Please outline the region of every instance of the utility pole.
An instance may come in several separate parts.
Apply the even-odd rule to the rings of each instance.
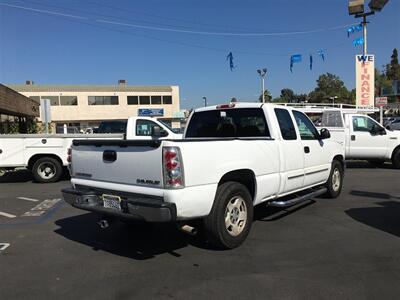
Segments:
[[[262,85],[262,103],[265,103],[265,93],[264,95],[265,89],[265,79],[267,72],[267,68],[262,68],[264,69],[258,69],[257,72],[259,75],[261,79]]]
[[[204,107],[208,106],[207,105],[207,97],[202,97],[204,101]]]

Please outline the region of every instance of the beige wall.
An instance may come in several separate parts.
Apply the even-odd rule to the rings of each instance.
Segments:
[[[52,122],[75,122],[96,121],[118,119],[126,119],[131,116],[137,116],[138,110],[140,108],[164,108],[164,116],[161,118],[172,118],[173,114],[180,111],[179,86],[171,86],[173,92],[116,92],[112,91],[108,92],[34,92],[22,92],[20,93],[26,96],[78,96],[78,105],[74,106],[51,106]],[[172,95],[172,104],[166,105],[127,105],[127,96],[140,96],[143,95],[147,96],[168,95]],[[88,96],[119,96],[119,105],[88,105]]]

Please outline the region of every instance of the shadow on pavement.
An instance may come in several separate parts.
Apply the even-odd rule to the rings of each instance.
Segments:
[[[12,171],[7,172],[2,176],[0,178],[0,183],[10,183],[25,182],[29,182],[33,180],[33,179],[32,175],[30,171],[25,169],[20,169],[22,170]]]
[[[95,251],[100,250],[114,254],[138,260],[145,260],[153,258],[159,254],[168,253],[176,257],[182,256],[174,251],[186,247],[190,244],[200,248],[210,249],[206,243],[202,242],[198,236],[193,237],[179,231],[174,223],[161,223],[157,224],[145,223],[125,223],[117,221],[111,223],[109,228],[102,229],[96,224],[99,220],[99,216],[92,213],[83,214],[58,220],[54,223],[60,227],[55,232],[68,239],[89,246]]]
[[[145,223],[125,223],[117,221],[111,223],[109,228],[101,229],[97,223],[99,220],[99,216],[93,213],[85,213],[85,214],[59,219],[54,223],[61,228],[55,230],[56,233],[68,239],[89,246],[95,251],[102,250],[117,255],[139,260],[145,260],[153,258],[161,254],[168,253],[176,257],[182,256],[176,250],[184,248],[190,245],[202,249],[216,251],[220,251],[207,243],[206,239],[201,227],[201,222],[192,225],[198,228],[199,232],[196,236],[191,236],[179,231],[174,223],[161,223],[157,224]],[[254,221],[274,221],[316,202],[312,200],[294,207],[285,209],[279,208],[268,207],[260,205],[255,208],[254,215]]]
[[[387,163],[377,165],[369,163],[368,161],[346,161],[346,168],[353,169],[395,169],[391,162],[385,162]]]
[[[356,196],[373,198],[384,199],[399,199],[400,201],[400,197],[390,195],[390,194],[385,193],[381,193],[364,191],[353,190],[349,193],[352,195]]]
[[[33,181],[33,177],[30,171],[26,169],[18,169],[20,170],[6,172],[3,176],[0,176],[0,183],[12,183],[27,182],[31,182]],[[71,179],[67,170],[64,170],[64,172],[60,179],[60,181],[67,180]]]
[[[355,220],[362,223],[374,228],[381,230],[396,236],[400,237],[400,202],[392,201],[385,201],[381,202],[377,202],[376,204],[382,207],[374,207],[356,208],[350,209],[345,211],[345,213]]]

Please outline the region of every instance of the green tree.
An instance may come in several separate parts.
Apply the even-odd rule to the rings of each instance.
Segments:
[[[387,79],[392,80],[400,80],[400,67],[398,59],[398,52],[396,48],[394,48],[392,53],[391,58],[390,64],[386,65],[386,74]]]
[[[330,73],[326,73],[319,76],[317,80],[317,86],[309,95],[309,102],[316,103],[322,103],[327,102],[327,103],[331,102],[330,97],[338,97],[336,101],[342,103],[351,103],[351,97],[350,93],[345,86],[343,81],[336,75]]]
[[[286,88],[281,90],[280,98],[282,99],[284,103],[293,102],[295,98],[295,94],[292,89]]]
[[[264,92],[265,102],[271,102],[272,97],[270,92],[266,89]],[[259,102],[262,102],[263,101],[262,96],[261,94],[259,97]]]

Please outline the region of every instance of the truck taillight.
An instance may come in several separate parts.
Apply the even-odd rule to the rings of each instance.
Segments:
[[[171,189],[180,188],[184,188],[184,178],[183,163],[179,147],[163,147],[163,164],[164,186],[166,188],[173,188]]]
[[[67,151],[67,162],[70,164],[72,161],[72,148],[68,148]]]

